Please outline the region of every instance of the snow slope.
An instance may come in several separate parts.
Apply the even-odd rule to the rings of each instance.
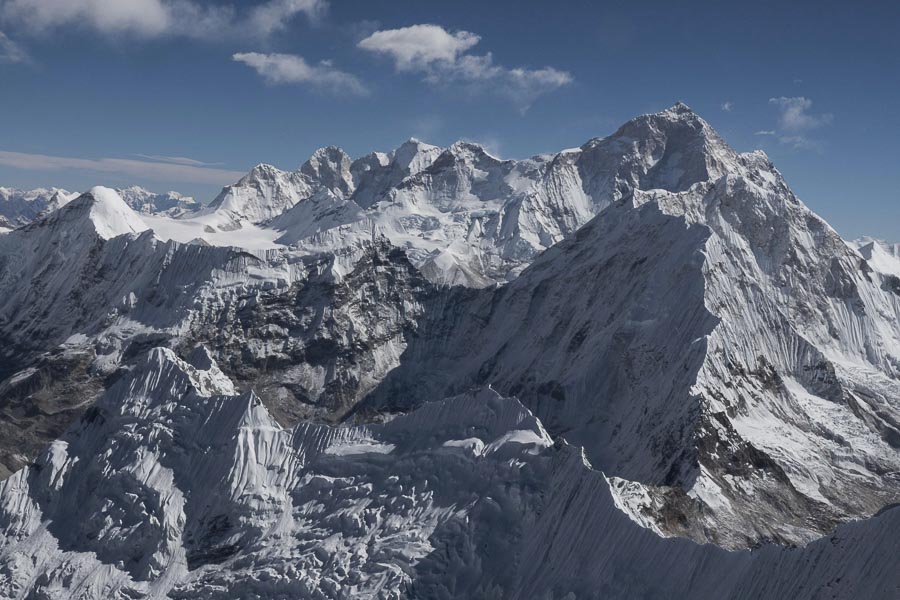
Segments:
[[[900,537],[900,514],[896,509],[802,549],[770,548],[733,553],[683,540],[666,540],[639,526],[620,510],[608,479],[591,468],[577,448],[553,442],[537,419],[516,401],[488,390],[429,404],[383,424],[343,427],[303,424],[291,430],[280,428],[252,393],[234,395],[233,387],[201,347],[185,362],[164,348],[151,350],[63,438],[50,445],[34,464],[0,484],[0,592],[4,597],[279,598],[439,597],[444,598],[644,597],[663,598],[833,598],[890,597],[900,589],[900,576],[895,563]]]
[[[887,242],[870,238],[861,238],[850,242],[850,246],[858,251],[872,269],[880,273],[900,277],[900,244]]]

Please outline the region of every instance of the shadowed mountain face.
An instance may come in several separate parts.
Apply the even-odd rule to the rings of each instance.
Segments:
[[[585,447],[591,461],[621,475],[662,484],[691,478],[694,451],[688,446],[699,417],[698,403],[690,400],[692,387],[706,352],[706,338],[719,322],[697,298],[703,295],[702,251],[710,233],[707,229],[661,213],[655,204],[635,209],[620,203],[578,231],[575,237],[548,250],[514,282],[495,290],[476,291],[457,289],[441,297],[434,310],[427,310],[399,364],[357,409],[361,412],[371,409],[407,410],[425,398],[457,393],[473,386],[490,385],[525,402],[551,431]],[[653,244],[633,244],[634,235],[654,240]]]
[[[655,538],[679,536],[736,550],[770,543],[805,544],[847,522],[871,516],[900,497],[900,291],[885,247],[851,247],[798,200],[763,153],[737,154],[688,107],[636,118],[608,137],[592,140],[578,149],[521,161],[504,161],[467,142],[440,149],[411,140],[393,152],[351,160],[337,148],[322,149],[293,174],[259,166],[196,217],[142,218],[110,190],[95,189],[19,230],[0,235],[0,428],[0,458],[10,473],[25,465],[108,390],[125,384],[153,347],[164,346],[186,357],[202,344],[237,391],[253,390],[279,427],[346,420],[364,427],[453,396],[492,393],[515,399],[556,445],[584,449],[577,467],[598,476],[618,515]],[[162,221],[193,231],[192,219],[214,229],[213,242],[230,232],[271,235],[272,247],[252,250],[160,239],[153,227]],[[205,533],[219,541],[185,546],[187,569],[243,551],[259,531],[229,534],[232,526],[217,522]],[[149,582],[181,550],[165,541],[154,559],[135,549],[135,563],[116,569]],[[464,565],[476,534],[437,516],[430,531],[448,535]],[[95,553],[102,564],[115,563],[66,533],[51,531],[73,551]],[[404,565],[424,569],[438,557],[428,552],[404,555]],[[524,499],[513,511],[529,523],[541,513]],[[401,568],[400,587],[433,585]],[[353,466],[339,460],[323,472],[334,478]],[[473,499],[498,496],[469,480]],[[510,591],[521,574],[491,584]],[[272,483],[282,493],[296,483]]]

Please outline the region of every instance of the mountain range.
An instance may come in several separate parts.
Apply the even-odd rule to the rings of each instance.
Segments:
[[[893,507],[900,497],[900,247],[870,238],[847,242],[797,198],[764,152],[738,153],[688,107],[681,104],[641,117],[580,147],[518,161],[502,160],[469,141],[440,148],[412,139],[393,150],[352,160],[338,147],[321,148],[295,172],[260,164],[206,206],[179,195],[124,189],[3,191],[0,212],[12,230],[0,234],[0,459],[0,594],[10,597],[90,597],[753,598],[892,597],[900,592],[900,514]]]

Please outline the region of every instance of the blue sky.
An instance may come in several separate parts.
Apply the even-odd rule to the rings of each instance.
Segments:
[[[517,158],[579,145],[591,137],[605,135],[633,116],[685,101],[740,151],[764,148],[803,200],[848,238],[866,234],[900,240],[900,47],[898,2],[636,2],[584,1],[542,2],[273,0],[214,2],[191,0],[0,0],[0,185],[20,187],[60,186],[78,190],[99,183],[115,186],[137,183],[156,190],[175,189],[206,200],[255,164],[265,162],[287,169],[296,167],[318,147],[335,143],[353,156],[394,147],[411,135],[441,146],[460,139],[478,140],[503,157]]]

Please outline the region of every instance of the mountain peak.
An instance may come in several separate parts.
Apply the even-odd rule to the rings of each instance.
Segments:
[[[676,114],[695,114],[693,110],[686,104],[680,101],[676,103],[671,107],[662,112],[668,112]]]
[[[253,167],[238,183],[258,181],[269,181],[275,178],[284,172],[270,164],[264,163],[260,163]]]
[[[109,239],[122,235],[147,231],[148,227],[124,201],[115,190],[101,186],[97,186],[63,206],[59,212],[69,220],[88,221],[99,236],[104,239]]]
[[[392,152],[391,157],[392,162],[406,171],[410,174],[414,174],[428,167],[441,152],[441,148],[422,142],[416,138],[411,137]]]
[[[302,174],[319,182],[332,191],[338,191],[347,196],[352,193],[353,188],[352,177],[350,171],[351,161],[349,156],[340,148],[336,146],[328,146],[317,150],[299,169]]]
[[[481,144],[477,142],[465,140],[460,140],[453,143],[445,152],[457,158],[469,158],[473,160],[486,160],[497,163],[505,162],[503,160],[493,155]]]

